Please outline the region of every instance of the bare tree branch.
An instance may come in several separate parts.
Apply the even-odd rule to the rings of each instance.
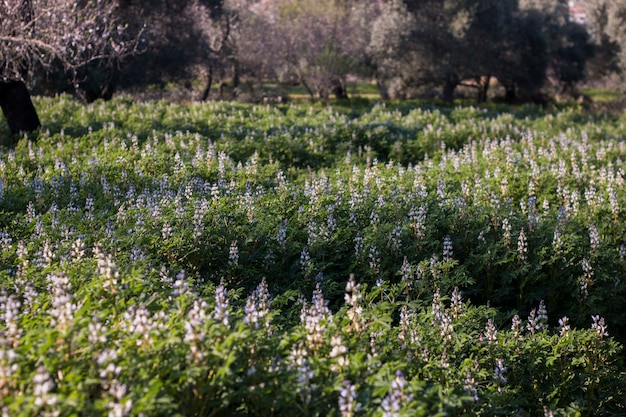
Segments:
[[[116,13],[118,6],[118,0],[98,0],[78,2],[63,0],[3,0],[0,5],[0,78],[20,80],[24,78],[25,71],[37,67],[47,70],[60,66],[64,70],[75,73],[81,67],[95,62],[103,66],[114,66],[125,57],[138,51],[140,33],[130,34]]]

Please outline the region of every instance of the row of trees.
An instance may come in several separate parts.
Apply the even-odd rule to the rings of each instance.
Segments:
[[[434,89],[441,98],[451,101],[459,85],[473,87],[479,100],[485,100],[494,79],[504,89],[506,100],[540,100],[547,84],[560,93],[573,92],[577,83],[588,77],[623,73],[626,66],[626,0],[583,0],[586,22],[573,21],[567,0],[134,0],[5,0],[0,3],[0,102],[5,110],[12,107],[6,92],[27,85],[39,93],[71,91],[88,101],[110,97],[116,88],[128,88],[161,82],[204,80],[200,99],[208,99],[211,88],[228,80],[235,95],[246,82],[251,90],[263,80],[302,85],[312,98],[346,97],[346,82],[351,76],[375,78],[382,98],[407,98]],[[30,130],[21,124],[11,130]]]

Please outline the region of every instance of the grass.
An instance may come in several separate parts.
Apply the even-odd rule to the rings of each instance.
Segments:
[[[622,99],[623,95],[622,93],[614,89],[602,89],[595,88],[591,89],[582,89],[583,94],[589,97],[593,102],[602,103],[613,103],[617,102]]]

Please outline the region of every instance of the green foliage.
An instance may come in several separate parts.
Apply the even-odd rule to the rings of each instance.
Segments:
[[[376,105],[363,111],[297,106],[248,106],[219,103],[179,106],[162,102],[136,103],[128,98],[82,106],[64,96],[37,100],[47,131],[0,153],[0,407],[7,415],[142,415],[146,416],[269,415],[601,415],[625,413],[626,377],[623,359],[625,281],[623,119],[587,116],[572,109],[496,108]]]

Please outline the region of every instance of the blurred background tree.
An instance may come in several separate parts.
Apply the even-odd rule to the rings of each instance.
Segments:
[[[4,0],[0,6],[0,103],[12,133],[31,131],[38,127],[39,121],[24,82],[36,84],[40,80],[50,77],[57,77],[64,80],[66,84],[76,88],[92,74],[98,71],[107,71],[118,66],[123,58],[136,52],[139,44],[137,33],[130,35],[124,22],[120,20],[117,1],[83,1],[73,2],[61,0]]]
[[[259,2],[248,9],[245,23],[243,24],[236,57],[251,71],[251,75],[268,77],[280,82],[302,85],[311,98],[318,98],[326,102],[331,94],[338,98],[347,98],[346,80],[349,75],[368,75],[371,71],[365,50],[369,42],[369,22],[376,8],[376,3],[360,2],[349,0],[278,0],[271,2]]]
[[[260,101],[272,94],[271,86],[300,86],[312,100],[328,101],[331,97],[348,98],[352,81],[376,82],[381,98],[437,97],[449,102],[461,94],[482,101],[497,96],[509,102],[544,102],[549,98],[578,97],[581,83],[598,79],[620,81],[626,67],[626,0],[583,0],[579,2],[534,0],[181,0],[108,0],[73,2],[57,0],[8,0],[0,4],[0,63],[4,80],[24,82],[36,95],[70,92],[87,101],[110,98],[115,91],[123,90],[132,94],[173,90],[180,94],[172,98],[192,100],[225,99]]]

